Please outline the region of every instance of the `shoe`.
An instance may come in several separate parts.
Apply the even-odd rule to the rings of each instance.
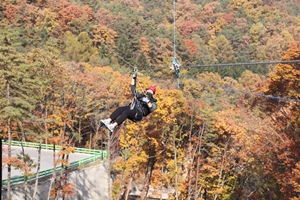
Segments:
[[[99,120],[106,126],[108,126],[110,124],[111,120],[109,119],[105,119],[103,120]]]
[[[113,134],[114,131],[116,126],[113,124],[108,124],[107,127]]]

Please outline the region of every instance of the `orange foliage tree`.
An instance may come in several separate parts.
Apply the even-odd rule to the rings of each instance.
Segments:
[[[273,175],[276,179],[278,184],[279,184],[281,193],[284,194],[284,199],[288,199],[297,196],[297,192],[299,189],[295,184],[295,173],[297,170],[297,163],[299,163],[300,157],[300,149],[299,145],[300,139],[299,130],[300,126],[299,119],[299,103],[292,100],[288,101],[281,101],[277,99],[269,99],[262,101],[264,107],[262,108],[268,115],[272,121],[272,125],[277,133],[279,134],[280,138],[269,150],[269,159],[274,161],[269,164],[268,173]],[[275,67],[274,71],[270,73],[270,78],[263,90],[265,94],[281,97],[296,99],[300,99],[299,89],[300,75],[300,63],[291,63],[289,64],[280,64]],[[293,42],[288,50],[283,55],[282,60],[300,60],[300,42]]]
[[[96,46],[100,46],[102,42],[103,43],[113,48],[114,46],[115,48],[115,38],[117,35],[118,34],[114,31],[105,26],[98,24],[99,25],[95,25],[92,27],[93,31],[93,42]]]
[[[109,26],[109,25],[114,23],[117,19],[117,16],[113,15],[110,11],[104,8],[100,8],[95,14],[94,12],[94,17],[96,21],[100,24],[104,26]]]
[[[149,49],[150,51],[149,46],[149,42],[148,42],[146,37],[141,37],[140,40],[141,46],[141,50],[145,55],[148,60],[149,60]]]
[[[58,12],[60,16],[59,17],[59,23],[63,31],[69,30],[68,29],[69,27],[73,25],[74,26],[78,25],[82,26],[86,23],[84,22],[91,21],[93,18],[93,14],[92,9],[88,6],[86,5],[81,7],[75,4],[70,3],[66,1],[62,1],[58,2],[62,5],[60,5],[61,9]]]
[[[8,20],[11,22],[12,22],[16,19],[17,13],[19,7],[14,5],[10,5],[12,4],[9,5],[8,4],[3,12]]]

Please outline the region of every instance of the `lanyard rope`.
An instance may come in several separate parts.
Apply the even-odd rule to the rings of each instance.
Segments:
[[[180,75],[181,75],[179,70],[180,66],[181,66],[176,57],[176,1],[178,0],[174,0],[173,2],[174,12],[174,16],[173,14],[174,20],[174,56],[172,64],[173,68],[173,69],[175,72],[178,78],[178,88],[180,88]]]
[[[174,0],[173,4],[174,8],[174,13],[173,11],[174,15],[173,13],[174,23],[174,58],[176,58],[176,0]]]

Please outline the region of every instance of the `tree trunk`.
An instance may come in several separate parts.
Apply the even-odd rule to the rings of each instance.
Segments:
[[[34,190],[33,195],[33,199],[36,199],[37,187],[38,187],[39,175],[40,168],[41,158],[41,141],[42,143],[41,139],[40,139],[38,151],[38,159],[37,168],[36,177]]]
[[[131,191],[131,185],[133,178],[131,177],[128,184],[125,196],[125,200],[128,200],[130,191]]]
[[[200,158],[198,155],[197,160],[196,175],[195,179],[196,181],[194,196],[195,194],[194,198],[196,199],[198,198],[200,193],[202,189],[202,187],[201,185],[198,191],[198,184],[199,174],[200,162]],[[200,156],[201,152],[202,144],[202,140],[206,124],[204,121],[201,132],[200,133],[200,129],[199,131],[200,135],[199,136],[198,144],[197,145],[198,149],[198,153]],[[196,154],[196,151],[195,152]]]
[[[66,119],[64,119],[64,128],[62,132],[61,145],[62,150],[64,151],[65,149],[64,145],[65,139],[66,122]],[[62,162],[61,166],[60,177],[60,189],[63,185],[63,177],[64,165]],[[62,156],[62,160],[64,163],[65,158],[65,154],[63,154]],[[65,200],[65,197],[63,193],[62,196],[62,200]],[[56,199],[58,199],[59,195],[57,193]],[[59,190],[58,191],[59,193]]]
[[[82,131],[81,125],[82,127],[81,122],[81,118],[79,118],[79,122],[77,123],[79,123],[78,128],[79,142],[80,145],[82,140],[81,135],[81,129]]]
[[[89,149],[91,149],[92,139],[92,133],[90,133],[90,140],[89,145]]]
[[[195,156],[195,151],[196,153],[197,148],[192,148],[194,147],[191,139],[193,135],[193,131],[192,133],[193,127],[193,114],[191,117],[190,127],[189,142],[189,150],[188,148],[189,158],[188,156],[189,164],[187,164],[191,166],[186,167],[189,169],[187,177],[188,177],[188,194],[187,199],[190,200],[192,196],[192,184],[191,186],[192,177],[193,167],[191,167],[193,164]],[[195,149],[194,151],[192,150]]]
[[[176,142],[175,127],[174,129],[173,140],[174,156],[175,177],[175,199],[178,200],[178,174],[177,159],[177,151],[176,144],[175,140]]]
[[[65,180],[63,184],[64,185],[66,185],[68,180],[67,179],[68,172],[68,168],[65,164],[64,166],[64,170],[61,171],[64,171],[64,180]],[[67,196],[64,192],[63,194],[63,200],[69,199],[68,198]],[[68,160],[69,159],[69,155],[66,155],[66,159],[64,160]]]
[[[24,200],[27,200],[28,194],[29,193],[28,186],[28,180],[27,173],[28,173],[26,169],[25,168],[24,175],[25,182],[24,185]],[[22,152],[21,154],[23,158],[23,162],[25,163],[26,166],[25,156],[24,158],[25,155],[25,152],[23,144],[23,141],[21,141],[21,146]],[[24,128],[21,128],[22,132],[22,138],[24,133],[23,129]]]
[[[141,198],[144,200],[149,199],[147,198],[148,196],[149,191],[152,175],[152,174],[156,160],[156,155],[155,147],[153,147],[151,143],[149,143],[149,147],[150,145],[151,147],[149,151],[149,155],[148,160],[146,166],[145,180],[143,194],[142,192]],[[132,173],[131,178],[133,175]]]
[[[107,171],[108,175],[108,199],[110,200],[111,188],[111,184],[110,180],[111,176],[111,163],[110,165],[111,159],[111,151],[110,153],[111,139],[110,132],[111,131],[107,130],[108,140],[107,155],[107,165],[108,173]]]
[[[38,160],[37,167],[36,178],[34,190],[33,195],[33,199],[37,198],[36,197],[37,190],[39,178],[40,167],[41,161],[41,149],[42,139],[42,135],[40,131],[39,145],[38,154]],[[48,133],[47,124],[45,121],[43,124],[44,125],[45,137],[45,143],[47,144]],[[45,113],[43,117],[44,121],[45,119],[46,121],[48,112],[47,109],[47,102],[46,100],[45,107]],[[51,185],[50,183],[50,187],[51,189]]]
[[[11,166],[12,165],[8,164],[8,168],[7,171],[8,169],[7,178],[7,200],[10,200],[11,198]],[[8,159],[12,158],[11,157],[11,119],[9,116],[8,121]]]
[[[96,146],[96,142],[98,138],[98,135],[100,123],[99,124],[100,120],[95,119],[95,126],[96,124],[95,131],[96,133],[94,139],[93,144],[93,148],[94,150]]]
[[[227,140],[225,145],[224,152],[223,156],[222,161],[221,167],[218,180],[218,186],[217,184],[218,189],[220,187],[222,188],[223,186],[221,184],[221,180],[223,176],[224,165],[225,161],[227,148],[228,146],[229,140]],[[217,200],[219,193],[218,195],[218,191],[215,195],[214,200]]]
[[[45,144],[48,144],[48,133],[47,124],[48,123],[44,122],[44,129],[46,134],[45,135]],[[45,104],[45,109],[44,120],[46,120],[48,116],[48,113],[47,100]]]
[[[56,178],[56,164],[55,166],[56,155],[55,150],[56,152],[55,145],[54,143],[53,145],[53,166],[54,164],[53,171],[53,175],[49,188],[48,196],[47,200],[51,199],[50,198],[50,195],[52,187],[53,182],[55,182]]]
[[[123,165],[121,174],[120,183],[120,191],[119,189],[117,199],[120,199],[121,194],[123,190],[122,191],[123,185],[124,174],[125,172],[126,166],[126,162],[128,158],[128,152],[129,150],[127,149],[128,145],[128,141],[126,139],[126,149],[124,151],[123,161]],[[124,139],[125,137],[126,132],[124,129]]]

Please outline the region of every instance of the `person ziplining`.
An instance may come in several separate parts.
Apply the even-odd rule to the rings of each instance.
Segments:
[[[172,67],[171,65],[170,69],[174,70],[177,76],[180,76],[180,69],[181,65],[178,61],[176,57],[173,58]]]
[[[157,108],[157,100],[152,96],[156,94],[156,89],[154,86],[150,86],[146,89],[146,93],[141,93],[137,91],[136,87],[137,75],[137,71],[135,71],[132,76],[131,86],[131,90],[134,97],[130,105],[129,106],[125,106],[119,107],[114,111],[112,113],[109,118],[101,120],[100,120],[102,124],[104,124],[112,133],[119,126],[127,119],[132,120],[130,121],[136,122],[140,121],[145,117],[156,110]]]

